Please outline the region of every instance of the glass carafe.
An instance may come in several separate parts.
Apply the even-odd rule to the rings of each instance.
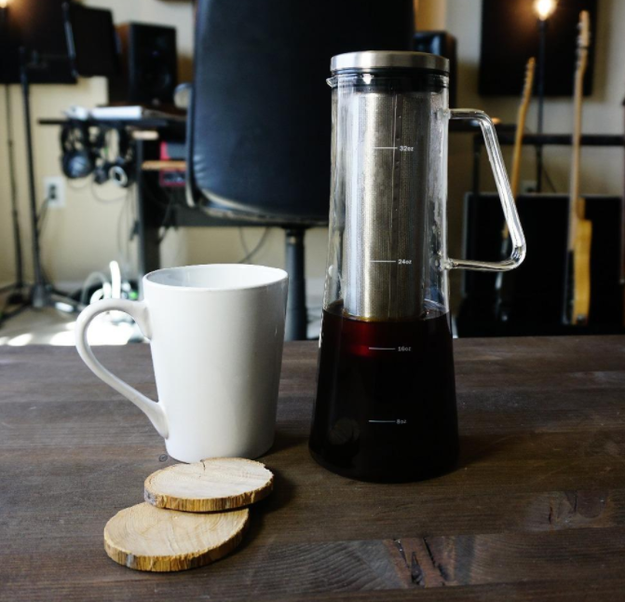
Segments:
[[[456,268],[501,271],[517,268],[525,257],[525,243],[492,121],[484,112],[468,109],[448,109],[448,60],[426,53],[373,51],[339,55],[333,58],[331,79],[333,111],[332,166],[329,244],[320,345],[317,392],[310,443],[313,458],[330,470],[353,478],[382,481],[413,480],[437,475],[453,468],[458,456],[458,434],[447,271]],[[482,130],[509,231],[512,253],[504,262],[483,262],[452,259],[447,256],[446,223],[448,120],[461,119],[477,122]]]

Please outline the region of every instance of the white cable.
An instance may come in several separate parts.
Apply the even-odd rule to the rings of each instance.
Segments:
[[[111,294],[113,299],[121,299],[121,272],[119,264],[117,261],[114,260],[109,263],[109,267],[111,272]]]
[[[89,274],[85,280],[82,287],[80,300],[82,305],[86,305],[88,292],[88,288],[93,284],[97,282],[103,284],[107,282],[107,276],[101,272],[97,271]]]

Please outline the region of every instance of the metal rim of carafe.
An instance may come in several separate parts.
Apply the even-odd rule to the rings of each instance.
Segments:
[[[343,71],[365,71],[375,69],[386,69],[390,68],[430,70],[449,74],[449,60],[441,56],[429,53],[402,51],[361,51],[340,54],[332,57],[330,67],[332,73],[339,73]]]

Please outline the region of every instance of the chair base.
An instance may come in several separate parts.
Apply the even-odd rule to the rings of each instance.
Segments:
[[[289,285],[286,320],[285,337],[286,341],[303,340],[307,339],[307,329],[308,321],[306,303],[305,258],[304,238],[306,228],[290,227],[285,229],[285,258],[286,270],[289,275]]]

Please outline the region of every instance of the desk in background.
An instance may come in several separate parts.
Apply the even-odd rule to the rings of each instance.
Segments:
[[[259,223],[240,220],[226,220],[209,216],[202,210],[188,206],[185,199],[184,187],[168,189],[167,193],[159,186],[159,173],[162,169],[179,170],[186,168],[183,161],[160,161],[160,144],[163,140],[177,142],[185,142],[186,124],[185,119],[160,117],[128,120],[99,120],[91,119],[81,123],[96,127],[126,127],[134,133],[135,152],[134,156],[136,179],[136,192],[137,214],[136,232],[138,239],[138,273],[139,279],[145,274],[160,268],[160,230],[163,226],[174,227],[234,227],[238,226],[259,227]],[[67,119],[40,119],[39,125],[61,127],[71,121]]]

